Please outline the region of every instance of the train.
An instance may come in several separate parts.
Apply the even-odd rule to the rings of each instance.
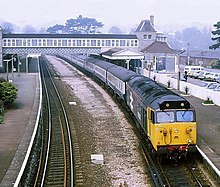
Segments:
[[[101,59],[98,59],[91,56],[81,55],[76,55],[69,58],[69,62],[80,68],[81,70],[85,71],[111,90],[115,95],[125,103],[132,113],[144,133],[150,142],[153,151],[159,155],[185,155],[190,152],[197,152],[196,144],[197,134],[196,111],[189,101],[164,86],[145,76]]]

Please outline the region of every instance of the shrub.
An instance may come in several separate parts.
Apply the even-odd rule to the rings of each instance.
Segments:
[[[3,102],[6,107],[11,103],[17,98],[18,91],[14,84],[13,84],[9,82],[1,82],[0,85],[0,98]]]

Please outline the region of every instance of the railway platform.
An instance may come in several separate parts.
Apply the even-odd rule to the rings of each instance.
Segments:
[[[25,156],[33,131],[37,115],[40,95],[39,80],[37,73],[15,75],[13,82],[19,90],[18,94],[18,98],[16,100],[5,113],[5,119],[3,124],[0,124],[0,187],[6,187],[13,186],[18,174]],[[184,96],[185,98],[190,101],[195,108],[197,112],[198,130],[198,146],[202,151],[214,165],[219,171],[220,169],[220,107],[210,105],[206,106],[202,104],[203,100],[197,98],[190,95]],[[4,74],[0,74],[1,77]]]
[[[3,124],[0,124],[0,187],[8,187],[13,186],[15,182],[21,167],[27,151],[33,132],[37,116],[39,103],[40,94],[40,90],[38,73],[30,73],[28,74],[24,73],[20,73],[20,76],[15,73],[12,81],[18,89],[18,97],[10,106],[5,112],[4,120]],[[4,74],[0,74],[0,77],[4,77]]]

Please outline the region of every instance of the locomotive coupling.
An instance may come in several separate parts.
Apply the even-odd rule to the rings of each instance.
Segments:
[[[167,129],[165,127],[163,130],[163,135],[166,136],[167,136]]]

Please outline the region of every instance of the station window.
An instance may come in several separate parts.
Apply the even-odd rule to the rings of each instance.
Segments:
[[[87,46],[90,46],[90,40],[87,40]]]
[[[130,40],[127,40],[127,42],[126,46],[129,47],[130,45]]]
[[[72,46],[76,46],[76,40],[72,40]]]
[[[97,46],[101,46],[101,41],[99,40],[97,40]]]
[[[126,46],[126,40],[120,40],[120,46]]]
[[[81,45],[82,41],[81,40],[77,40],[77,46],[82,46],[82,43]]]
[[[71,46],[71,40],[69,38],[68,42],[68,46]]]
[[[148,35],[146,34],[144,35],[143,36],[144,39],[148,39]]]
[[[55,40],[57,39],[53,40],[53,46],[57,46],[57,40]]]
[[[22,41],[23,44],[21,45],[26,46],[27,45],[26,40],[27,39],[23,39],[23,43]]]
[[[27,41],[27,46],[31,46],[31,40],[29,38]]]
[[[61,39],[58,39],[58,46],[61,46]]]
[[[11,40],[9,38],[7,42],[9,43],[6,45],[11,46]]]
[[[62,41],[62,46],[66,46],[65,47],[67,46],[67,41],[68,40],[64,39]]]
[[[37,46],[37,39],[33,39],[32,42],[32,46]]]
[[[46,46],[46,39],[43,39],[43,46]]]
[[[102,40],[102,46],[105,46],[105,40]]]
[[[115,46],[115,40],[112,40],[112,46]]]
[[[138,44],[138,40],[135,40],[135,45],[137,48]]]
[[[106,46],[110,46],[111,42],[111,40],[106,40]]]
[[[38,39],[38,46],[42,46],[42,42],[41,39]]]
[[[82,46],[86,46],[86,41],[84,40],[82,40]]]
[[[47,42],[47,46],[53,46],[53,40],[52,39],[48,39]]]
[[[152,35],[148,35],[148,39],[152,39]]]
[[[96,46],[96,40],[91,40],[91,46]]]
[[[119,46],[119,40],[115,40],[115,46]]]
[[[15,39],[12,39],[12,46],[15,46]]]
[[[3,45],[6,46],[7,46],[7,43],[5,39],[3,41]]]
[[[22,40],[21,39],[17,39],[16,42],[16,46],[22,46]]]

